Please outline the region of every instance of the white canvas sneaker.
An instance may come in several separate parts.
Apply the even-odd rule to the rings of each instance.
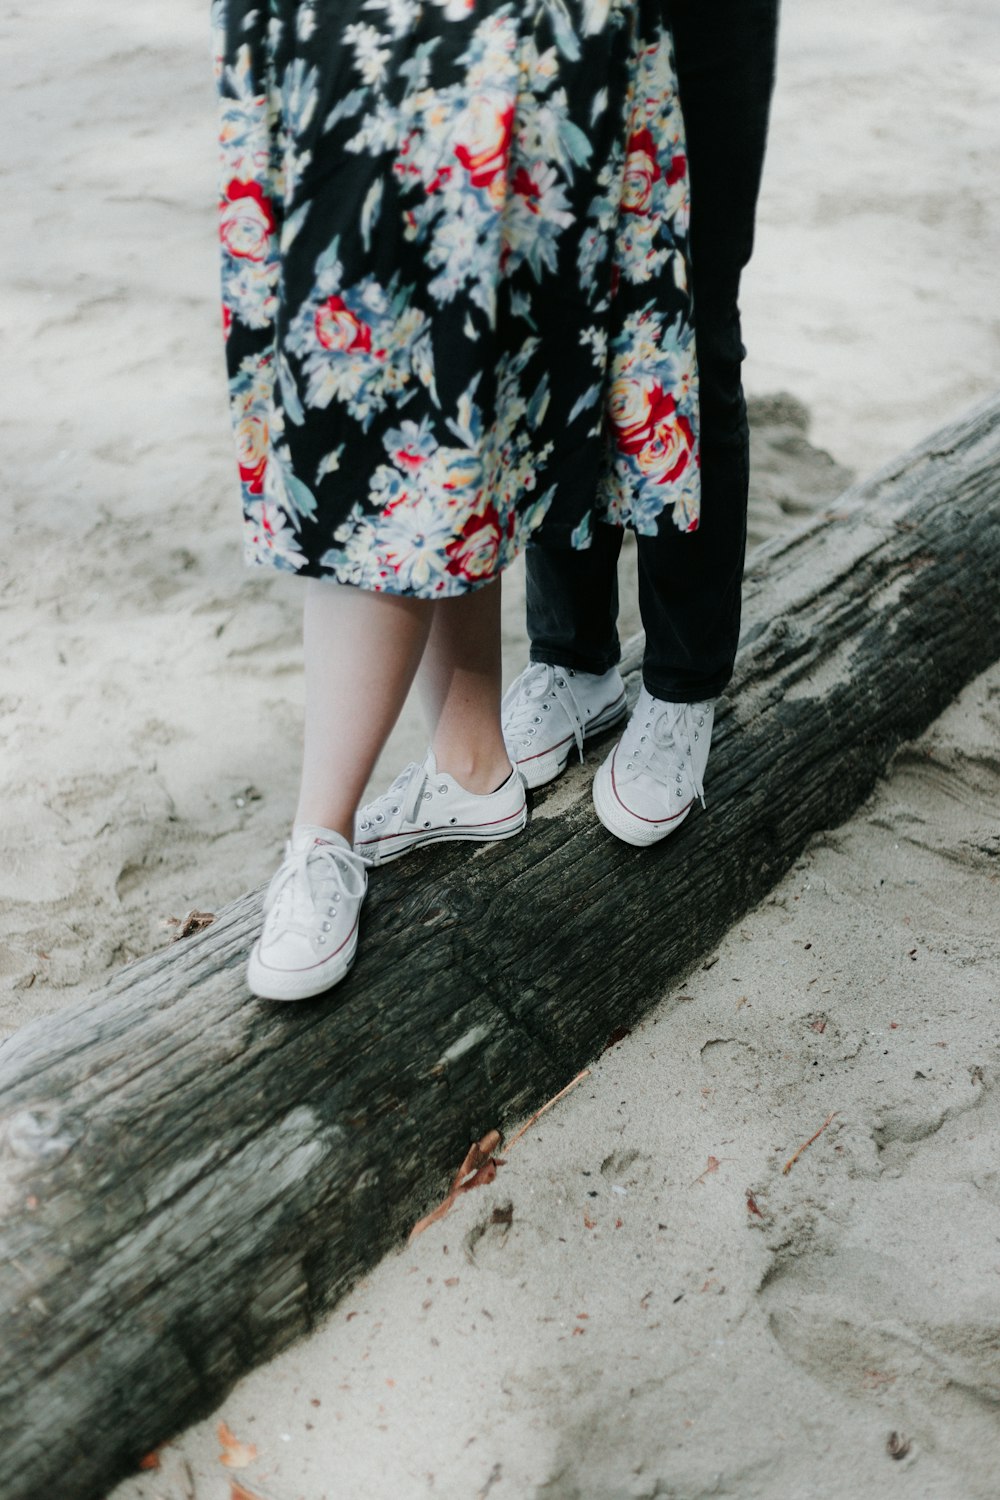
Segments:
[[[250,990],[261,998],[291,1002],[319,995],[344,978],[353,963],[358,939],[359,912],[368,886],[364,862],[338,833],[319,827],[296,827],[286,846],[285,858],[271,881],[264,899],[264,927],[250,957],[247,977]]]
[[[704,803],[702,780],[708,760],[714,716],[714,703],[679,704],[653,698],[643,686],[634,711],[622,737],[595,775],[592,798],[601,823],[619,839],[636,846],[648,846],[662,839],[679,826],[697,799]]]
[[[450,841],[492,841],[513,836],[524,828],[528,819],[524,785],[515,768],[499,789],[487,794],[472,794],[446,773],[437,770],[433,753],[429,751],[423,765],[411,764],[395,779],[387,791],[359,810],[355,826],[355,852],[372,865],[382,865],[421,845]]]
[[[585,740],[623,720],[627,711],[625,689],[617,667],[600,676],[536,662],[523,671],[504,695],[501,708],[504,737],[511,760],[529,788],[537,788],[556,778],[566,768],[574,743],[582,761]]]

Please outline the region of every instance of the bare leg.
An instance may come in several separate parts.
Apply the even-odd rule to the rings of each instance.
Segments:
[[[501,680],[500,614],[501,584],[499,579],[475,591],[433,603],[433,621],[417,680],[438,769],[449,773],[463,788],[478,795],[492,792],[511,775],[511,765],[503,740],[500,718]]]
[[[303,770],[295,825],[310,824],[336,830],[352,844],[354,817],[365,786],[408,693],[428,639],[435,608],[427,601],[376,593],[312,578],[307,585],[304,626],[306,702]]]

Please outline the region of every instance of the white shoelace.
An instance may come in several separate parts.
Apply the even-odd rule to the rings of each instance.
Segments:
[[[637,773],[648,771],[658,782],[674,781],[705,806],[703,783],[695,768],[693,746],[697,730],[696,713],[704,719],[703,705],[668,703],[653,712],[639,733],[626,749],[626,769]]]
[[[428,779],[428,770],[425,764],[410,763],[393,781],[387,791],[379,795],[360,810],[358,817],[358,830],[364,834],[374,827],[389,825],[389,831],[396,831],[403,821],[415,824],[420,803],[424,795]]]
[[[505,738],[510,749],[528,748],[542,719],[539,708],[546,697],[552,696],[564,711],[572,729],[581,761],[584,754],[584,718],[565,671],[544,663],[535,663],[525,670],[508,691],[501,704]]]
[[[360,900],[366,892],[365,862],[362,857],[339,845],[314,843],[299,850],[289,852],[275,876],[264,902],[265,915],[269,913],[282,895],[290,897],[291,913],[284,925],[286,929],[309,939],[314,939],[317,920],[322,920],[322,908],[331,917],[335,915],[336,904],[344,897]]]

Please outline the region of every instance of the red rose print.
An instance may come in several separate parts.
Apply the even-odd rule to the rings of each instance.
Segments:
[[[469,173],[472,185],[477,188],[489,188],[499,174],[505,171],[512,142],[514,108],[513,103],[500,110],[489,98],[479,97],[474,99],[468,112],[471,139],[456,146],[454,154]]]
[[[224,246],[233,257],[258,262],[264,261],[268,253],[270,240],[277,228],[271,202],[258,182],[243,182],[233,179],[226,188],[220,206],[220,237]]]
[[[453,575],[472,580],[494,574],[501,538],[501,529],[498,515],[494,506],[490,505],[484,514],[469,516],[458,538],[447,546],[448,558],[447,571]]]
[[[314,323],[317,339],[323,348],[336,353],[360,352],[367,353],[371,352],[371,329],[348,308],[341,297],[333,295],[320,305],[315,315]]]
[[[633,133],[628,140],[621,206],[623,212],[641,215],[648,213],[651,205],[654,184],[662,177],[653,136],[647,127]]]
[[[678,415],[674,398],[657,384],[647,388],[641,381],[620,376],[612,386],[609,398],[609,413],[615,429],[615,440],[620,451],[634,458],[640,471],[654,483],[668,483],[678,478],[689,465],[694,445],[694,434],[689,418]]]
[[[251,495],[258,496],[263,494],[268,454],[269,428],[266,418],[261,414],[251,412],[241,418],[236,428],[237,458],[241,480]]]

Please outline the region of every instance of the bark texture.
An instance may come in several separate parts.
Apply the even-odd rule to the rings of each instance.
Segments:
[[[673,838],[645,852],[612,840],[593,817],[588,785],[606,744],[536,799],[526,836],[494,847],[443,846],[374,873],[356,970],[330,997],[287,1007],[250,1000],[244,985],[244,961],[258,922],[259,891],[231,904],[206,931],[120,971],[101,994],[16,1034],[0,1051],[0,1488],[4,1500],[100,1497],[148,1450],[209,1408],[242,1372],[306,1331],[439,1195],[470,1141],[531,1111],[654,1002],[784,873],[813,832],[844,820],[869,792],[897,745],[921,732],[968,679],[1000,656],[1000,397],[847,492],[832,512],[757,553],[747,579],[744,637],[735,681],[718,710],[705,813],[697,809]],[[628,650],[634,694],[641,641]]]

